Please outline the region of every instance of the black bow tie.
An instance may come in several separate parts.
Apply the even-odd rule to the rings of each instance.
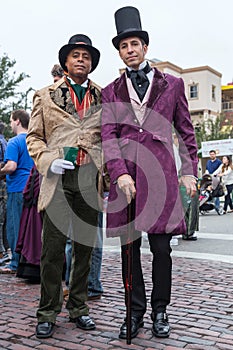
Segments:
[[[149,80],[147,76],[147,73],[149,73],[151,69],[151,68],[147,62],[146,66],[142,69],[137,71],[131,70],[130,72],[127,68],[126,70],[127,76],[131,79],[132,83],[133,86],[140,100],[141,101],[142,101],[146,93],[147,89],[149,85]]]

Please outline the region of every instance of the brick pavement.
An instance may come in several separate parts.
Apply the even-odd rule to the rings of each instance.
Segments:
[[[168,310],[172,330],[169,339],[158,339],[153,337],[151,331],[149,296],[151,285],[150,277],[151,259],[151,254],[143,254],[142,258],[148,296],[148,308],[145,318],[145,324],[137,338],[133,339],[131,345],[126,345],[125,341],[118,338],[119,328],[125,315],[123,300],[124,296],[120,272],[120,257],[118,252],[104,251],[102,277],[104,289],[104,295],[101,300],[89,302],[90,313],[96,321],[97,327],[95,331],[87,332],[77,329],[73,323],[68,322],[68,316],[65,307],[57,319],[56,330],[52,338],[39,340],[35,337],[34,332],[36,322],[35,313],[39,298],[39,285],[29,284],[23,280],[11,275],[0,275],[0,349],[21,350],[29,350],[33,349],[44,350],[66,350],[81,349],[85,350],[94,349],[98,350],[113,349],[142,349],[149,350],[153,349],[166,350],[191,349],[206,350],[233,350],[233,297],[232,264],[203,260],[173,257],[173,277],[172,300]]]

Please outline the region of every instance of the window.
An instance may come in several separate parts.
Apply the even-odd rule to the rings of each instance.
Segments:
[[[212,101],[215,101],[216,99],[216,86],[212,85]]]
[[[198,84],[191,84],[193,85],[189,85],[189,98],[192,99],[197,99],[198,97]]]

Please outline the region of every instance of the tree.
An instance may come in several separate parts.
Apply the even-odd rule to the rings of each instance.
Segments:
[[[18,91],[20,83],[24,81],[24,79],[31,77],[23,72],[17,75],[14,69],[16,62],[15,60],[11,60],[5,52],[1,58],[0,56],[0,118],[6,125],[4,133],[7,139],[12,136],[11,130],[9,125],[9,121],[10,115],[13,109],[20,109],[18,108],[28,109],[28,105],[27,98],[29,92],[34,89],[30,88],[25,92],[20,92]]]
[[[200,122],[195,127],[196,140],[198,145],[198,148],[201,149],[201,142],[208,141],[216,140],[225,139],[232,137],[232,131],[233,133],[232,125],[225,126],[224,128],[222,127],[225,116],[221,114],[217,116],[215,120],[210,118],[206,121]]]

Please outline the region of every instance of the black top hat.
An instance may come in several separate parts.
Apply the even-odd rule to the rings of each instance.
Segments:
[[[66,64],[65,66],[67,56],[71,50],[72,50],[77,47],[82,47],[86,49],[90,52],[92,59],[92,68],[90,72],[91,73],[97,66],[99,62],[100,54],[99,50],[92,46],[92,42],[90,38],[87,36],[83,34],[77,34],[72,36],[69,40],[68,44],[64,45],[59,51],[59,60],[60,64],[64,71],[68,71],[67,70]]]
[[[129,6],[121,8],[115,12],[115,21],[117,32],[118,35],[112,39],[113,44],[115,48],[119,50],[119,44],[122,39],[132,36],[136,36],[144,40],[145,44],[148,45],[149,43],[149,37],[147,32],[146,31],[142,31],[141,26],[140,14],[138,10],[134,7]]]

